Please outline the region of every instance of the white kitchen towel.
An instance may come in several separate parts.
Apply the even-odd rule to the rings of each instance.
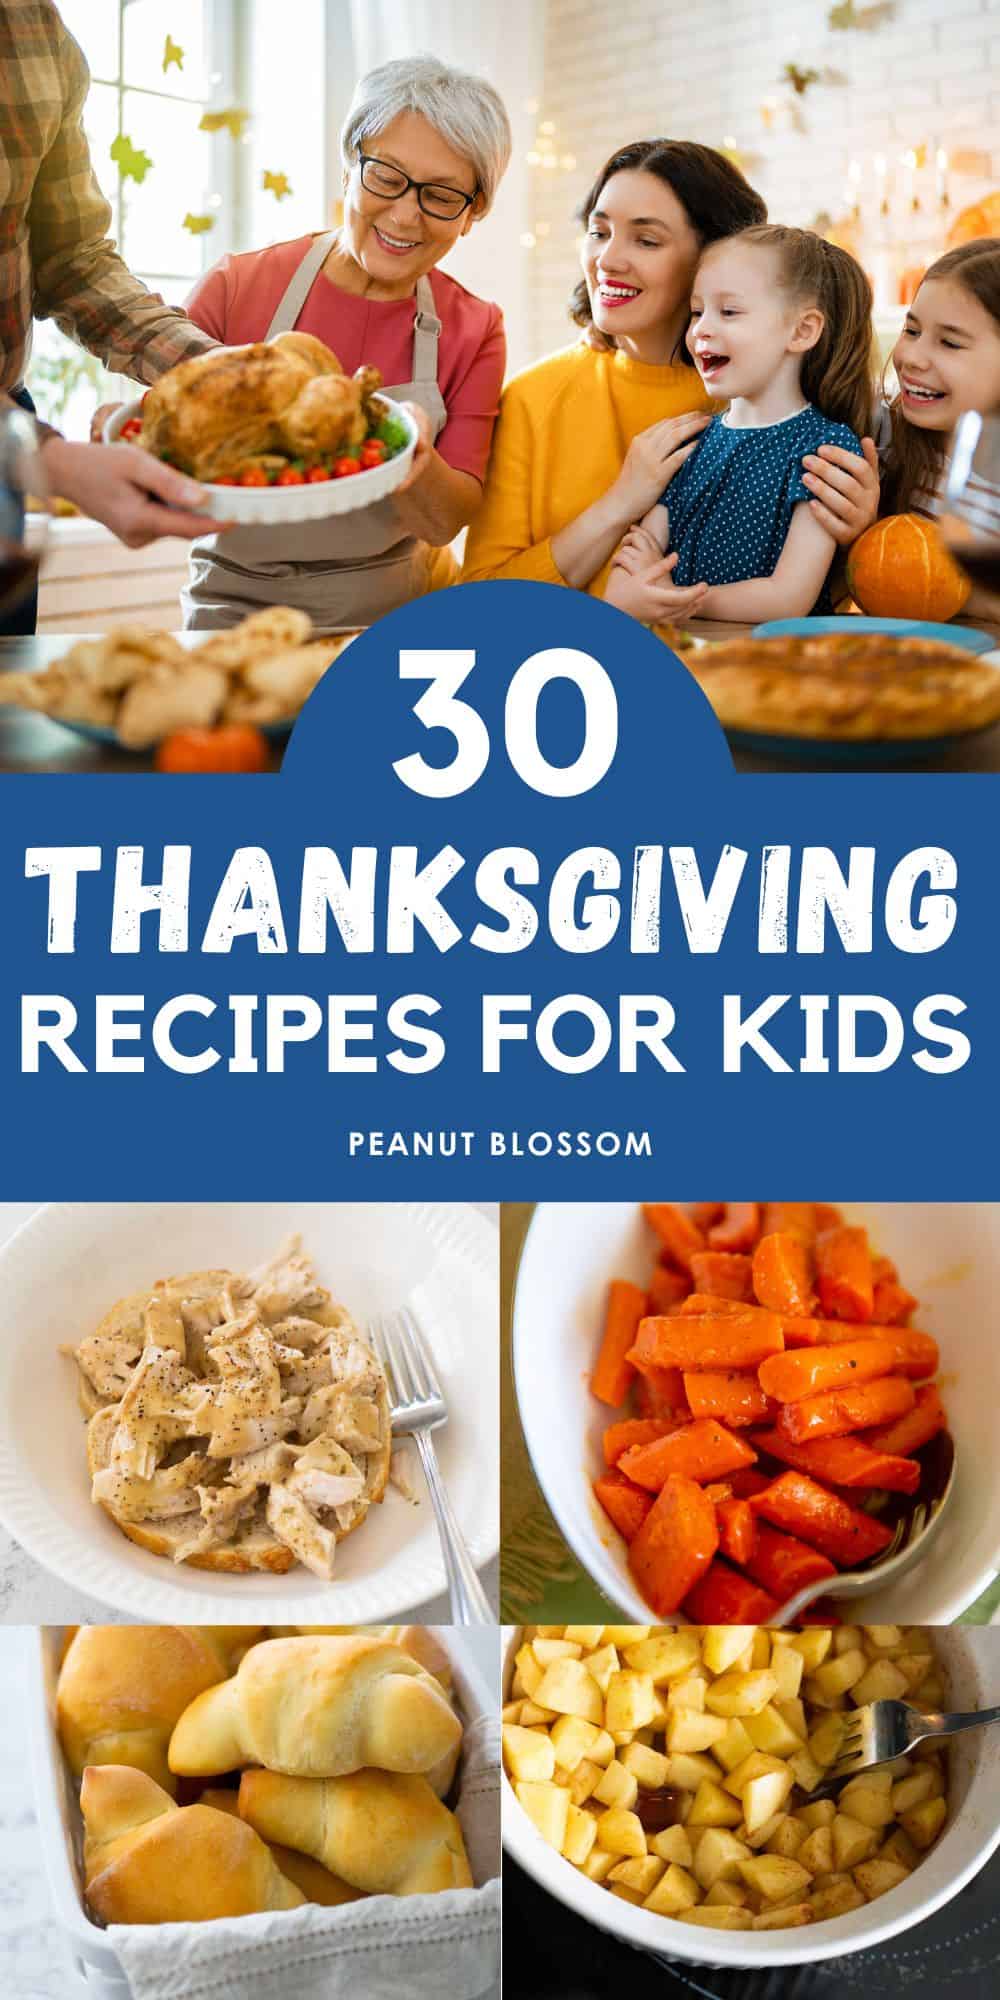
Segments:
[[[297,1910],[196,1925],[112,1926],[108,1934],[131,1984],[134,2000],[402,2000],[499,2000],[500,1956],[499,1727],[495,1718],[481,1717],[466,1729],[458,1810],[476,1889],[405,1898],[379,1897],[332,1909],[309,1904]]]

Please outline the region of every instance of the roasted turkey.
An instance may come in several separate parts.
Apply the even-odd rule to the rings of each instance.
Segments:
[[[206,482],[236,475],[248,461],[281,452],[293,457],[332,455],[362,441],[373,415],[372,399],[382,382],[377,370],[365,365],[348,378],[335,355],[321,341],[306,333],[286,332],[267,343],[218,348],[175,366],[147,393],[143,407],[141,445],[195,477]]]

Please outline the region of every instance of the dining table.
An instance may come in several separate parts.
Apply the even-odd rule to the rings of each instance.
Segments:
[[[3,672],[10,668],[34,672],[61,658],[79,638],[94,636],[60,632],[27,637],[0,637],[0,773],[144,772],[154,769],[152,752],[131,752],[108,740],[87,736],[34,712],[3,704]],[[805,740],[784,752],[763,737],[759,745],[742,736],[730,745],[736,772],[755,774],[790,772],[827,773],[855,769],[872,771],[949,773],[958,772],[1000,773],[1000,720],[986,728],[926,746],[917,742],[895,745],[884,756],[863,746],[861,755],[851,755],[852,747],[836,746],[834,754]],[[707,641],[730,639],[751,633],[750,624],[699,619],[696,636]],[[1000,653],[1000,611],[996,618],[954,619],[956,625],[967,624],[994,637]],[[283,745],[273,745],[273,769],[279,768]]]

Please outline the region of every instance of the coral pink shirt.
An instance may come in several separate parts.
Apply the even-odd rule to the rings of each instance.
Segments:
[[[470,293],[454,279],[436,269],[429,274],[436,312],[441,322],[438,358],[438,383],[449,416],[437,440],[437,450],[450,466],[484,480],[505,367],[506,347],[501,308]],[[332,348],[349,374],[363,363],[376,366],[389,386],[411,380],[415,297],[386,301],[371,300],[336,287],[321,271],[296,322],[297,330],[312,334]],[[305,236],[258,251],[224,257],[196,284],[187,302],[187,312],[198,327],[229,346],[262,340],[291,278],[314,240]]]

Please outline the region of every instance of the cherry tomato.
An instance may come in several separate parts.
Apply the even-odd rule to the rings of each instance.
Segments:
[[[304,483],[304,475],[302,471],[290,465],[279,472],[274,482],[279,487],[295,486]]]
[[[334,460],[332,468],[332,477],[336,479],[356,474],[362,469],[359,461],[349,456],[343,456]]]
[[[331,473],[327,467],[321,464],[314,464],[308,468],[305,474],[306,483],[316,483],[329,481]]]
[[[270,482],[267,470],[262,465],[250,464],[245,467],[240,475],[238,483],[243,487],[266,487]]]
[[[213,485],[235,486],[239,483],[235,476],[227,475],[218,476],[212,483]]]
[[[383,441],[377,438],[367,439],[362,445],[360,453],[360,462],[362,469],[371,469],[383,463],[387,456],[387,448]]]
[[[156,751],[155,764],[159,771],[177,773],[260,773],[270,769],[271,757],[267,740],[256,726],[243,723],[230,723],[211,728],[192,727],[175,731],[161,742]]]
[[[120,435],[127,440],[141,435],[143,426],[142,421],[138,416],[129,419],[122,425]]]

